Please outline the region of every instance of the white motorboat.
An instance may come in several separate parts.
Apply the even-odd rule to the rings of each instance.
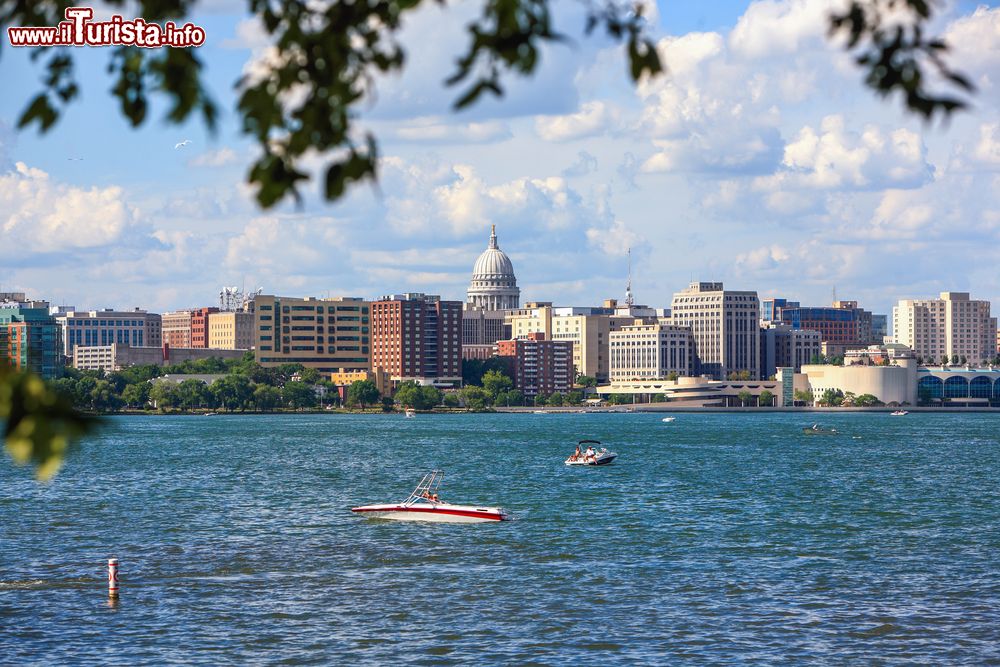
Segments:
[[[660,421],[667,423],[673,422],[676,418],[674,417],[665,417]]]
[[[415,410],[411,409],[406,409],[405,412],[405,417],[408,418],[415,418],[416,414]]]
[[[441,471],[435,470],[425,475],[421,481],[407,499],[399,503],[377,504],[355,507],[351,511],[369,518],[394,520],[457,523],[479,523],[509,520],[509,516],[502,507],[484,507],[473,505],[458,505],[440,501],[438,493],[444,475]]]
[[[609,452],[605,447],[598,451],[591,445],[600,445],[601,443],[595,440],[581,440],[578,444],[577,450],[580,454],[575,453],[565,460],[565,464],[572,466],[597,466],[610,464],[618,457],[617,453]],[[587,445],[587,449],[583,451],[579,451],[583,445]]]
[[[891,411],[891,416],[904,416],[909,414],[909,412],[905,410],[897,410],[892,412]]]

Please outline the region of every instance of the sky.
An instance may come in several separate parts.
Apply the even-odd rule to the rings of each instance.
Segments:
[[[84,309],[143,307],[154,312],[215,304],[221,287],[234,285],[286,296],[375,296],[411,291],[464,300],[473,264],[487,244],[491,223],[515,268],[523,300],[582,306],[625,296],[628,248],[632,251],[632,283],[637,302],[662,307],[692,280],[721,281],[728,287],[825,306],[835,295],[884,314],[901,298],[930,298],[942,291],[967,291],[1000,307],[1000,15],[997,3],[947,2],[934,20],[934,29],[952,45],[947,61],[969,76],[978,88],[972,108],[943,123],[927,124],[865,88],[849,54],[825,36],[830,0],[659,2],[646,13],[668,74],[634,85],[627,79],[623,48],[601,37],[585,37],[579,3],[555,3],[555,25],[573,40],[545,48],[537,75],[527,81],[509,75],[506,95],[457,114],[449,110],[458,93],[442,84],[465,44],[464,27],[477,3],[430,4],[407,21],[401,38],[409,59],[403,74],[380,79],[358,122],[381,141],[378,186],[358,185],[336,204],[323,201],[317,181],[305,186],[302,206],[257,207],[244,178],[257,150],[240,131],[234,82],[267,62],[267,35],[237,0],[202,0],[190,18],[208,33],[198,54],[206,64],[206,84],[224,114],[214,136],[193,119],[182,126],[166,124],[161,101],[138,130],[129,127],[110,98],[107,49],[74,48],[83,94],[49,133],[15,129],[20,112],[39,89],[43,69],[23,50],[0,48],[0,288]],[[308,167],[322,169],[323,156],[313,156]]]

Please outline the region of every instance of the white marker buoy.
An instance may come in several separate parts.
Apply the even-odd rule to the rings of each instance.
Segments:
[[[113,598],[117,598],[119,594],[119,579],[118,574],[119,566],[119,562],[117,558],[110,558],[108,561],[108,578],[109,596]]]

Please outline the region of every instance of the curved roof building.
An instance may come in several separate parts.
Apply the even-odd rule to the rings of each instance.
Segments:
[[[499,249],[494,225],[493,224],[488,247],[479,257],[474,266],[472,279],[467,292],[467,303],[487,310],[518,309],[520,293],[511,261],[503,251]]]

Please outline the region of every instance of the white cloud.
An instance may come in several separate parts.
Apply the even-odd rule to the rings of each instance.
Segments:
[[[739,20],[729,37],[729,46],[738,57],[757,59],[779,55],[795,54],[807,46],[823,45],[828,28],[828,18],[831,12],[847,3],[840,0],[833,2],[826,0],[759,0],[752,3]]]
[[[46,172],[17,161],[13,170],[0,176],[0,236],[8,253],[12,251],[42,253],[73,249],[92,248],[128,241],[127,236],[137,225],[137,211],[124,200],[122,188],[114,186],[88,189],[53,182]]]
[[[462,123],[439,117],[415,119],[404,123],[395,124],[390,133],[391,137],[398,141],[414,143],[457,144],[465,145],[470,144],[491,143],[509,139],[512,135],[509,125],[502,121],[494,121]]]
[[[618,118],[618,113],[606,103],[599,101],[589,101],[582,105],[579,112],[571,114],[555,116],[538,116],[535,120],[535,130],[539,137],[546,141],[555,142],[563,142],[592,136],[606,132],[614,126]]]

